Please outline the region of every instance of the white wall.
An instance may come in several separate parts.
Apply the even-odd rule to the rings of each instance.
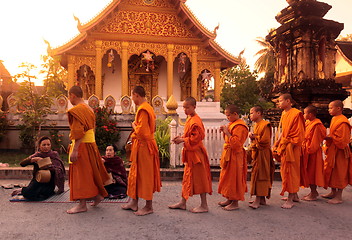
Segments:
[[[167,62],[165,61],[163,61],[160,66],[159,70],[158,85],[158,94],[162,99],[167,101]]]
[[[121,78],[122,80],[121,64],[121,60],[119,55],[115,54],[114,64],[115,66],[115,70],[113,74],[112,72],[112,68],[108,68],[107,65],[107,54],[103,57],[102,68],[102,73],[105,74],[105,78],[103,84],[103,99],[110,94],[114,97],[117,102],[119,102],[121,97],[122,87],[122,83]]]

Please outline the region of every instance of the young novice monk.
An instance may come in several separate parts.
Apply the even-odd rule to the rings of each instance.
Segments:
[[[141,216],[153,213],[152,201],[154,192],[160,192],[161,185],[160,176],[160,166],[158,149],[154,137],[156,116],[153,109],[149,103],[147,102],[145,90],[142,86],[136,86],[132,92],[132,99],[138,108],[135,116],[135,120],[132,125],[134,131],[131,136],[132,140],[131,156],[130,157],[131,164],[128,179],[127,195],[133,200],[129,203],[122,206],[122,209],[135,211],[135,215]],[[140,197],[146,200],[146,204],[142,209],[138,209],[138,201]]]
[[[182,155],[182,160],[184,164],[184,172],[182,186],[182,198],[179,203],[169,206],[170,209],[179,209],[186,210],[186,202],[190,196],[200,194],[201,201],[201,205],[190,210],[192,213],[199,213],[208,212],[208,208],[206,194],[212,194],[212,186],[209,161],[206,150],[202,142],[205,136],[205,130],[202,121],[195,111],[196,107],[196,100],[192,97],[187,97],[183,104],[184,112],[188,117],[184,129],[184,135],[175,137],[172,141],[176,144],[184,143]]]
[[[255,200],[252,204],[248,205],[254,209],[260,208],[260,205],[266,205],[265,197],[270,198],[271,188],[272,188],[273,176],[275,168],[272,155],[271,148],[271,126],[269,122],[263,120],[263,108],[260,106],[256,106],[250,109],[250,118],[255,124],[253,129],[253,133],[248,134],[251,140],[250,152],[252,161],[251,186],[250,195],[257,195]]]
[[[299,201],[297,193],[299,191],[300,183],[300,166],[302,147],[302,143],[304,139],[305,129],[304,119],[302,112],[295,108],[292,108],[293,100],[290,94],[282,94],[279,98],[278,105],[283,111],[281,116],[280,123],[282,127],[282,133],[279,139],[275,142],[274,147],[281,158],[281,167],[280,169],[282,181],[282,190],[281,195],[284,195],[285,191],[289,193],[288,198],[282,206],[285,209],[289,209],[294,206],[293,201]]]
[[[308,201],[313,201],[317,200],[318,194],[317,190],[317,186],[324,187],[324,177],[323,173],[324,165],[321,145],[326,135],[326,129],[320,120],[316,117],[317,113],[317,109],[313,106],[309,106],[304,109],[304,117],[306,121],[305,124],[306,128],[305,135],[305,139],[303,143],[303,161],[304,165],[307,175],[307,179],[311,192],[306,196],[302,199]]]
[[[327,202],[333,204],[337,204],[342,203],[342,191],[348,184],[352,184],[352,170],[351,153],[349,147],[350,138],[351,132],[351,127],[347,118],[342,114],[343,108],[343,103],[339,100],[334,100],[329,105],[329,114],[333,117],[331,121],[330,128],[330,134],[326,138],[327,151],[327,155],[325,161],[324,169],[325,181],[325,187],[330,187],[332,191],[328,194],[322,196],[326,198],[332,198]]]
[[[225,110],[225,114],[230,123],[227,125],[221,126],[220,129],[224,134],[225,142],[220,164],[221,168],[220,178],[219,182],[218,193],[225,197],[228,200],[217,203],[225,210],[229,211],[238,209],[238,201],[244,201],[244,195],[247,190],[246,180],[247,174],[247,170],[246,153],[243,147],[243,145],[248,136],[248,129],[245,123],[239,116],[240,111],[239,108],[234,105],[228,105]]]

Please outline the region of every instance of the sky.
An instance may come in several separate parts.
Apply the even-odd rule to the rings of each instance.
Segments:
[[[112,0],[0,0],[0,58],[12,76],[22,71],[17,67],[23,62],[29,62],[40,67],[42,55],[46,54],[46,46],[44,39],[50,42],[52,47],[58,47],[67,42],[78,34],[77,24],[72,15],[78,16],[82,23],[87,22],[102,10]],[[261,49],[254,39],[258,37],[266,37],[270,28],[276,28],[281,25],[275,20],[275,16],[284,8],[288,6],[286,0],[187,0],[186,4],[205,27],[212,31],[219,24],[216,40],[224,49],[235,56],[245,49],[244,56],[252,69],[256,58],[255,53]],[[345,28],[340,34],[344,36],[352,33],[352,0],[319,0],[331,4],[332,8],[324,18],[340,22],[345,24]]]

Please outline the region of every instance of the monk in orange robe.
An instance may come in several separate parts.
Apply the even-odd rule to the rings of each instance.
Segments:
[[[225,110],[225,114],[230,123],[227,125],[220,126],[220,130],[223,132],[225,141],[220,163],[221,169],[218,189],[218,193],[227,199],[226,200],[218,203],[225,210],[230,211],[239,209],[238,201],[244,201],[244,195],[247,190],[246,177],[247,179],[247,161],[246,152],[243,145],[248,137],[248,128],[243,120],[239,118],[240,109],[234,105],[228,105]]]
[[[146,95],[144,88],[141,86],[136,86],[132,92],[132,99],[138,108],[136,113],[135,120],[132,124],[133,130],[134,130],[131,136],[132,140],[131,156],[130,157],[131,165],[129,173],[128,182],[127,195],[132,198],[131,202],[122,206],[122,209],[134,211],[136,216],[141,216],[153,213],[152,201],[154,192],[160,192],[161,185],[160,174],[160,167],[159,154],[156,142],[154,136],[156,120],[156,116],[152,107],[147,101],[145,97]],[[146,200],[146,204],[142,209],[138,209],[138,198],[142,198]]]
[[[255,124],[253,129],[253,133],[250,133],[249,135],[251,142],[249,154],[251,154],[252,163],[251,182],[251,191],[250,189],[251,196],[255,195],[256,197],[254,202],[249,205],[251,208],[256,209],[260,207],[260,205],[266,205],[265,197],[270,199],[273,178],[275,167],[271,150],[271,126],[269,122],[263,119],[263,108],[260,106],[256,106],[250,109],[250,118]]]
[[[300,172],[301,172],[300,165],[302,154],[302,142],[304,141],[305,127],[304,118],[302,112],[291,106],[294,102],[290,94],[283,94],[279,97],[278,106],[283,110],[279,125],[282,127],[282,131],[281,135],[274,145],[274,149],[281,158],[281,167],[280,169],[282,181],[282,188],[281,195],[284,195],[285,191],[289,193],[288,197],[282,207],[285,209],[291,209],[294,205],[293,201],[300,201],[297,194],[301,185]]]
[[[73,86],[69,91],[69,101],[75,106],[68,111],[68,117],[70,129],[70,138],[72,142],[70,147],[69,158],[69,170],[70,200],[73,201],[79,200],[79,204],[71,209],[67,210],[67,213],[71,214],[83,212],[87,212],[86,199],[93,199],[92,206],[96,206],[108,195],[103,185],[109,180],[109,176],[105,169],[97,146],[95,142],[94,132],[95,126],[95,115],[92,109],[84,103],[82,89],[78,86]]]
[[[209,161],[207,153],[202,141],[205,136],[205,130],[202,121],[195,111],[196,107],[196,100],[192,97],[187,97],[183,104],[184,112],[188,117],[184,129],[184,135],[175,137],[172,141],[176,144],[184,143],[182,155],[182,160],[184,164],[184,172],[182,184],[182,197],[180,202],[169,206],[170,209],[177,209],[186,210],[186,203],[189,197],[195,195],[200,194],[201,202],[200,206],[189,210],[194,213],[199,213],[208,212],[208,208],[206,194],[212,194],[212,186]]]
[[[339,100],[334,100],[329,105],[329,114],[333,117],[331,121],[329,135],[325,138],[327,149],[324,167],[325,187],[330,187],[332,191],[328,194],[322,196],[326,198],[331,198],[327,203],[336,204],[342,203],[342,194],[343,190],[348,184],[352,184],[352,163],[349,145],[351,134],[351,127],[347,118],[342,114],[343,108],[343,103]]]
[[[304,109],[305,127],[306,125],[305,138],[303,144],[303,167],[307,174],[307,180],[311,191],[308,195],[303,197],[302,199],[308,201],[316,201],[318,196],[317,186],[324,187],[324,177],[323,173],[324,165],[321,145],[323,141],[326,136],[326,129],[320,120],[316,117],[317,113],[317,109],[313,106],[309,106]]]

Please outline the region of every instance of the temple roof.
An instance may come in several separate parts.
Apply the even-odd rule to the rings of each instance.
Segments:
[[[231,67],[240,63],[239,59],[235,57],[222,48],[219,44],[215,42],[216,35],[217,37],[216,30],[220,27],[218,26],[212,31],[208,30],[195,16],[189,8],[185,5],[186,0],[170,0],[166,2],[176,10],[178,16],[184,24],[197,39],[206,44],[209,50],[224,59],[221,61],[226,63],[224,67]],[[58,55],[66,53],[68,51],[84,41],[90,34],[90,33],[94,32],[94,28],[96,27],[115,12],[119,11],[122,2],[125,6],[129,4],[129,1],[121,0],[113,0],[94,17],[86,23],[82,24],[76,16],[75,19],[77,22],[77,27],[80,33],[75,37],[71,40],[63,45],[52,50],[52,55]]]
[[[338,50],[341,54],[348,62],[352,64],[352,41],[336,41],[337,47]]]
[[[0,61],[0,78],[4,79],[7,78],[11,78],[11,75],[10,74],[3,64],[1,60]]]

